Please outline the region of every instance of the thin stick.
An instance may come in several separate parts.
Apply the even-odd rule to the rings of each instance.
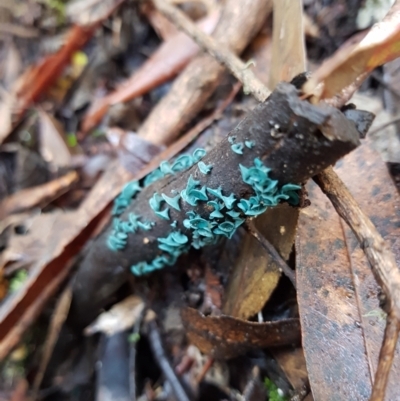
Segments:
[[[214,39],[200,30],[185,14],[165,0],[153,0],[154,5],[158,8],[158,10],[179,28],[186,33],[204,50],[214,57],[218,62],[227,67],[230,72],[241,82],[244,84],[244,92],[252,94],[260,102],[265,101],[271,92],[268,89],[255,75],[244,62],[243,62],[228,49],[219,45]]]
[[[277,265],[279,266],[280,271],[284,273],[289,279],[292,283],[296,289],[296,282],[295,273],[287,264],[275,248],[259,231],[252,220],[246,220],[245,227],[248,232],[258,241],[269,254]]]
[[[377,369],[373,389],[371,396],[370,401],[383,401],[384,399],[389,376],[399,334],[400,326],[399,321],[395,315],[391,313],[388,316],[385,331],[383,343],[380,351],[378,368]]]
[[[57,303],[50,322],[49,329],[47,334],[44,348],[38,371],[33,384],[33,392],[35,395],[34,399],[36,399],[41,384],[56,343],[59,337],[60,330],[66,319],[70,307],[72,296],[71,286],[69,284],[63,291]]]
[[[154,316],[147,322],[149,330],[148,337],[150,344],[154,357],[163,373],[170,385],[175,396],[178,401],[190,401],[190,399],[181,383],[178,378],[165,352],[160,333]]]
[[[368,133],[369,136],[373,135],[382,130],[393,124],[400,122],[400,116],[398,115],[396,115],[389,121],[375,128]]]

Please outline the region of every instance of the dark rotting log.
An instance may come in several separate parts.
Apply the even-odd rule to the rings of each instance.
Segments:
[[[194,207],[180,199],[181,211],[170,208],[170,221],[156,217],[148,202],[155,192],[172,196],[186,188],[190,176],[208,188],[222,188],[223,195],[233,194],[236,199],[247,199],[254,194],[252,187],[243,181],[239,164],[248,168],[254,165],[255,158],[259,158],[266,167],[271,168],[270,177],[278,181],[280,186],[288,183],[301,184],[337,161],[359,145],[359,136],[364,133],[357,130],[361,125],[357,121],[357,110],[353,110],[349,119],[340,111],[327,105],[315,106],[299,98],[299,93],[293,85],[286,83],[280,83],[268,99],[256,107],[246,117],[219,145],[204,156],[200,161],[212,166],[211,174],[202,174],[196,164],[179,174],[168,176],[144,188],[120,217],[126,220],[131,212],[139,216],[145,221],[156,221],[156,225],[149,231],[139,231],[128,236],[126,248],[118,251],[110,250],[107,246],[107,239],[113,231],[112,224],[96,239],[82,261],[76,276],[73,289],[73,300],[69,320],[75,329],[80,330],[94,319],[101,307],[105,305],[114,291],[126,281],[131,266],[139,262],[151,260],[160,253],[158,239],[167,237],[172,230],[171,222],[176,221],[176,227],[190,238],[191,232],[184,227],[183,222],[187,217],[187,212],[193,211],[200,216],[208,216],[212,210],[205,202],[200,202]],[[242,155],[232,151],[232,143],[243,143],[248,140],[254,145],[251,149],[245,148]],[[369,129],[363,125],[362,131]]]

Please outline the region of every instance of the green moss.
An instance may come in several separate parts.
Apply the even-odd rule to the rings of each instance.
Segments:
[[[11,293],[14,293],[18,291],[24,284],[28,278],[29,276],[28,271],[24,269],[19,269],[10,280],[9,283],[9,289]]]
[[[271,401],[286,401],[290,398],[283,396],[282,391],[278,389],[278,388],[269,378],[265,378],[264,380],[264,384],[268,392],[268,400]]]

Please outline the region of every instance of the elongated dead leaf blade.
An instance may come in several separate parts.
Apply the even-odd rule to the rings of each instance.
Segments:
[[[306,70],[306,59],[304,37],[303,9],[302,0],[274,0],[273,11],[273,33],[272,60],[270,74],[269,88],[273,90],[278,82],[285,81],[289,82],[292,78]]]
[[[96,101],[92,106],[82,123],[81,128],[82,133],[86,133],[99,124],[111,105],[126,102],[146,93],[174,76],[198,53],[199,49],[198,45],[184,33],[180,32],[163,42],[151,57],[129,78],[118,86],[117,89],[105,97]],[[199,22],[199,26],[207,33],[211,33],[214,29],[218,21],[219,13],[213,13],[206,18]]]
[[[302,326],[303,343],[311,385],[315,401],[330,399],[343,399],[368,400],[376,370],[385,324],[385,316],[379,306],[379,298],[380,290],[374,278],[363,251],[352,232],[338,216],[330,202],[314,184],[309,184],[308,188],[311,206],[301,211],[297,244],[297,278],[299,307]],[[387,172],[386,167],[376,152],[365,144],[346,157],[337,172],[353,194],[363,210],[368,214],[385,240],[390,243],[398,259],[400,252],[400,214],[398,210],[399,196]],[[398,400],[398,378],[400,374],[400,352],[397,350],[387,390],[387,400]]]
[[[310,80],[305,84],[303,89],[306,94],[313,96],[313,101],[317,102],[323,99],[328,99],[340,94],[347,87],[370,72],[375,68],[400,56],[400,1],[397,0],[394,4],[389,12],[383,20],[372,27],[365,37],[359,40],[355,44],[343,47],[337,51],[334,55],[323,63],[319,69],[315,72]]]

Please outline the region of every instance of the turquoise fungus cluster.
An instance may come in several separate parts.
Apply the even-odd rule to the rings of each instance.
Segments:
[[[180,231],[176,220],[171,223],[172,230],[167,237],[157,239],[160,254],[150,261],[142,261],[132,266],[131,271],[138,276],[175,264],[180,255],[188,251],[191,247],[199,249],[207,245],[215,244],[222,237],[231,238],[239,226],[243,224],[247,217],[255,217],[265,212],[268,208],[276,206],[282,199],[294,205],[299,201],[297,191],[302,187],[294,184],[286,184],[280,187],[277,180],[272,180],[269,176],[270,170],[259,158],[255,158],[252,166],[237,165],[243,182],[251,187],[253,194],[249,199],[237,199],[235,195],[224,193],[223,187],[211,188],[202,184],[200,180],[195,180],[191,174],[184,188],[171,194],[160,193],[155,192],[149,200],[149,205],[157,219],[170,220],[170,208],[181,211],[182,202],[195,208],[202,203],[207,204],[208,216],[200,215],[193,210],[187,212]],[[113,230],[107,241],[109,249],[115,251],[123,250],[127,244],[128,235],[140,230],[145,231],[150,230],[156,225],[156,221],[142,221],[141,217],[129,212],[128,221],[122,221],[120,216],[130,204],[141,188],[138,181],[133,181],[125,185],[120,195],[115,199],[113,211],[114,219]],[[192,155],[183,155],[171,162],[162,162],[159,168],[147,176],[143,181],[143,188],[164,177],[176,174],[196,164],[202,175],[212,174],[212,164],[207,165],[200,160],[206,155],[205,149],[196,149]],[[255,146],[255,141],[236,142],[236,137],[228,137],[233,153],[241,155],[246,148],[251,149]]]

